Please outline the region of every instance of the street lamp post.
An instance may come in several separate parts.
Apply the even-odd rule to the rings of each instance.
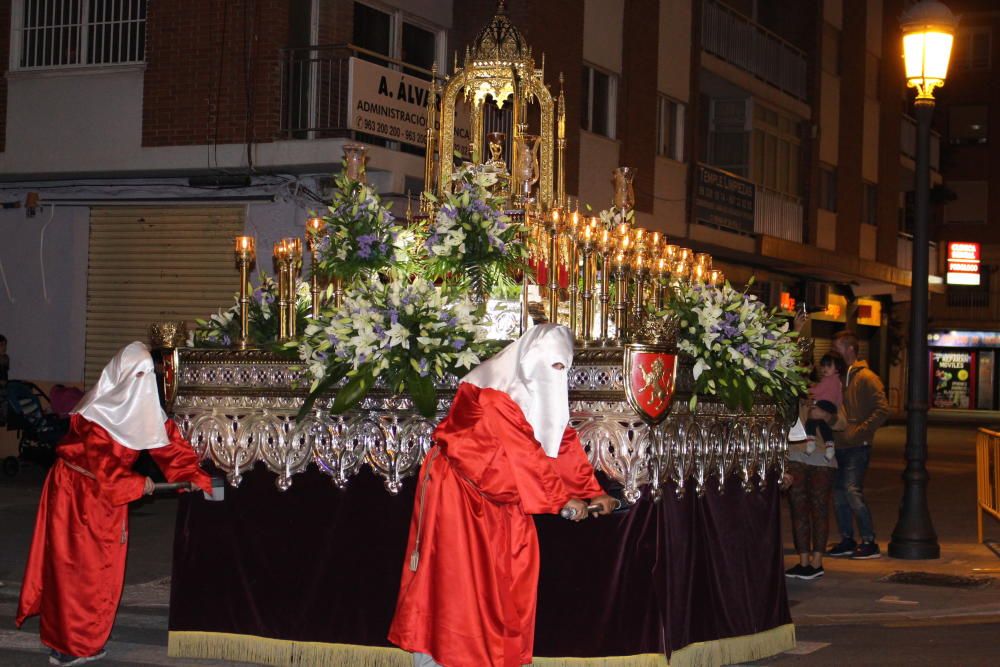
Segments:
[[[906,468],[903,474],[904,490],[898,520],[888,548],[889,556],[904,559],[931,559],[940,557],[940,549],[927,505],[927,415],[929,386],[927,336],[928,292],[928,233],[930,168],[929,161],[930,126],[934,108],[933,90],[945,83],[956,21],[955,17],[946,6],[935,0],[922,0],[910,8],[901,19],[903,53],[908,87],[916,87],[915,113],[918,125],[915,165],[915,219],[913,231],[911,301],[908,360],[909,364],[909,386],[907,412]]]

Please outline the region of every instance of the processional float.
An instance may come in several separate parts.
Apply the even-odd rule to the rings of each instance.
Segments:
[[[749,410],[733,409],[708,395],[689,407],[694,387],[691,361],[675,351],[675,322],[653,314],[674,286],[686,282],[720,283],[725,279],[706,255],[669,242],[663,234],[633,225],[632,168],[614,169],[614,204],[602,219],[573,209],[565,192],[565,96],[553,97],[520,32],[501,10],[466,52],[463,65],[442,81],[433,79],[431,100],[440,97],[440,107],[428,105],[425,189],[441,195],[451,188],[455,149],[454,119],[465,109],[471,116],[473,164],[488,163],[500,176],[497,184],[509,202],[511,218],[522,223],[535,275],[524,274],[517,320],[507,323],[511,338],[535,321],[557,322],[572,328],[578,344],[570,379],[571,416],[593,466],[623,486],[625,500],[634,501],[646,483],[657,493],[666,480],[682,495],[689,480],[700,495],[714,478],[716,482],[737,474],[747,491],[767,479],[767,471],[783,467],[788,427],[784,406],[758,399]],[[430,446],[435,419],[416,414],[410,400],[376,387],[357,408],[341,415],[329,412],[335,391],[317,401],[308,416],[295,420],[309,384],[295,361],[246,343],[247,270],[254,259],[253,238],[236,238],[236,260],[241,272],[241,335],[231,349],[178,349],[165,356],[174,417],[201,456],[212,461],[235,486],[258,461],[275,473],[279,489],[290,488],[294,476],[312,463],[343,487],[362,466],[369,466],[393,493],[416,471]],[[302,240],[287,238],[274,246],[278,274],[280,335],[285,341],[296,336],[293,287],[302,266]],[[346,146],[346,162],[354,178],[364,179],[364,146]],[[440,388],[437,419],[446,415],[454,383]],[[323,293],[314,276],[311,286],[313,313],[317,311]],[[434,214],[432,198],[422,197],[416,217]],[[338,302],[343,292],[338,284],[332,292]]]

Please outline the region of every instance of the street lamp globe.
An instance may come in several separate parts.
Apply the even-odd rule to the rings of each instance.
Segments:
[[[921,0],[904,13],[900,20],[903,37],[903,51],[907,84],[917,89],[917,100],[933,100],[933,92],[935,88],[943,85],[947,76],[948,68],[954,37],[956,18],[947,6],[936,0]]]

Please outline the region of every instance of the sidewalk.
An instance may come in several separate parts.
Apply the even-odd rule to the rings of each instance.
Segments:
[[[941,662],[940,642],[949,638],[971,651],[993,652],[993,646],[980,646],[980,637],[991,634],[1000,620],[1000,558],[987,546],[976,542],[976,497],[975,448],[976,428],[984,423],[979,415],[957,415],[971,421],[960,425],[933,424],[928,430],[928,502],[941,549],[940,559],[921,561],[897,560],[886,555],[898,514],[903,485],[900,476],[904,466],[905,425],[888,425],[877,433],[864,492],[873,516],[883,557],[875,560],[824,559],[825,576],[813,581],[786,580],[790,606],[800,645],[795,651],[754,664],[840,664],[865,651],[859,646],[890,642],[927,640],[927,659],[936,656],[939,664],[977,664],[977,654],[963,663]],[[880,581],[896,572],[920,573],[989,578],[988,584],[977,589]],[[799,561],[793,548],[786,504],[783,519],[787,568]],[[984,524],[985,539],[1000,539],[1000,523],[988,518]],[[830,542],[840,540],[831,507]],[[958,625],[964,626],[960,634],[953,630]]]

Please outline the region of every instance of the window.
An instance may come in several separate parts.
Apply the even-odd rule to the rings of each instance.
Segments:
[[[821,64],[823,71],[835,75],[840,75],[841,71],[840,60],[841,62],[841,31],[829,23],[824,23],[823,29],[822,58]]]
[[[947,203],[944,208],[944,223],[985,224],[988,218],[988,183],[984,181],[949,181],[946,186],[955,194],[955,199]]]
[[[146,0],[22,0],[12,4],[13,45],[12,51],[16,56],[16,69],[30,69],[139,63],[144,61],[145,41]]]
[[[991,69],[991,29],[987,27],[975,27],[966,29],[959,29],[955,39],[954,52],[952,61],[957,69],[972,70]]]
[[[685,105],[660,94],[658,101],[658,137],[657,154],[678,161],[684,161],[684,123]]]
[[[980,284],[976,286],[969,286],[947,285],[947,303],[949,307],[972,308],[988,308],[990,304],[991,271],[989,265],[980,265]]]
[[[615,126],[617,79],[615,75],[600,70],[585,64],[582,69],[582,98],[584,102],[581,118],[582,124],[582,129],[611,138],[615,138]]]
[[[864,203],[862,221],[865,224],[877,226],[878,193],[877,185],[869,183],[864,183]]]
[[[403,72],[408,75],[429,79],[429,74],[422,70],[430,70],[435,62],[440,62],[439,53],[439,39],[441,32],[432,27],[418,24],[415,20],[399,11],[379,8],[362,2],[354,2],[353,29],[352,41],[355,46],[413,65],[416,69],[404,67]],[[359,54],[359,57],[389,67],[389,62],[371,54]]]
[[[833,212],[837,212],[837,173],[835,167],[820,166],[820,196],[818,204],[820,208]]]
[[[800,123],[797,119],[755,102],[753,117],[753,180],[764,187],[796,198],[800,193],[800,176],[799,172],[801,143],[800,136]]]
[[[954,145],[967,145],[986,144],[988,137],[987,128],[988,108],[983,105],[977,106],[951,106],[948,112],[949,116],[948,135],[949,142]]]

